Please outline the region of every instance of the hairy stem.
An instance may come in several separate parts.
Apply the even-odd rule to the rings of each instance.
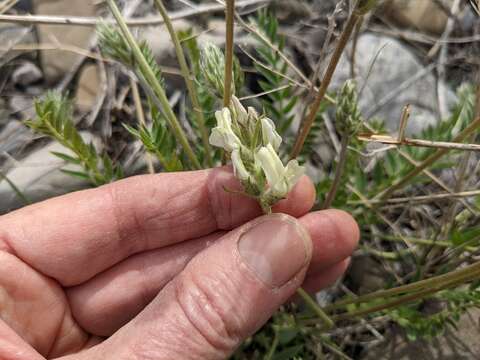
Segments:
[[[326,198],[322,206],[323,209],[327,209],[331,206],[334,199],[338,190],[345,166],[348,152],[349,136],[345,134],[342,138],[338,164],[337,165],[334,179]]]
[[[142,105],[139,91],[137,83],[132,76],[130,82],[132,93],[132,95],[134,102],[137,116],[140,127],[146,126],[145,117]],[[154,175],[155,171],[153,164],[152,158],[147,151],[145,154],[145,161],[147,165],[148,172]]]
[[[306,304],[317,316],[325,325],[328,329],[334,326],[334,322],[332,320],[309,294],[302,288],[298,288],[297,290],[297,294],[303,299]]]
[[[372,306],[365,309],[358,310],[350,313],[341,314],[334,317],[335,320],[345,320],[357,317],[361,317],[373,313],[397,307],[401,305],[423,299],[439,291],[457,286],[458,285],[477,279],[480,275],[480,270],[476,270],[475,272],[470,273],[459,279],[429,287],[426,288],[417,292],[399,297],[391,301],[387,301],[378,305]]]
[[[426,289],[436,289],[436,291],[440,290],[445,286],[450,287],[461,284],[471,279],[471,277],[476,277],[480,276],[480,262],[478,262],[461,269],[427,279],[419,281],[409,284],[389,289],[377,291],[366,295],[351,299],[342,300],[324,308],[327,313],[337,309],[344,308],[349,305],[354,304],[359,304],[378,299],[382,299],[408,293],[417,293]]]
[[[269,350],[264,359],[265,360],[271,360],[273,359],[277,348],[279,343],[278,331],[276,329],[274,332],[274,338]]]
[[[205,150],[206,158],[208,166],[212,167],[213,163],[211,154],[211,150],[208,131],[205,125],[205,119],[198,99],[198,95],[194,83],[193,83],[189,67],[187,63],[183,49],[174,27],[162,0],[155,0],[155,4],[164,21],[175,48],[177,58],[180,66],[180,70],[185,81],[195,116],[198,128],[200,132],[202,140]]]
[[[138,45],[125,22],[121,13],[114,0],[107,0],[108,5],[123,35],[131,48],[132,52],[139,67],[144,75],[147,82],[152,87],[153,91],[163,107],[161,109],[164,113],[167,121],[175,136],[182,146],[186,154],[194,168],[198,169],[202,168],[199,161],[191,147],[186,136],[177,119],[168,101],[168,99],[162,86],[156,77],[142,53]]]

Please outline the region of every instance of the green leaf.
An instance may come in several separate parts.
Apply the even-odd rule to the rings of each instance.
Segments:
[[[90,180],[90,176],[87,173],[78,171],[74,171],[65,169],[61,169],[60,171],[66,174],[85,180]]]
[[[81,162],[79,159],[64,153],[52,151],[51,153],[56,156],[65,161],[69,163],[78,164],[82,163]]]

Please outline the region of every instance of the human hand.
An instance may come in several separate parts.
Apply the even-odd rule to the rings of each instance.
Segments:
[[[134,177],[95,189],[74,193],[33,205],[0,217],[0,359],[39,359],[60,357],[71,360],[90,359],[224,359],[247,337],[264,324],[277,308],[291,297],[300,285],[311,291],[316,291],[332,283],[347,267],[348,259],[358,240],[359,232],[354,220],[344,212],[333,210],[309,213],[314,201],[314,186],[307,177],[302,178],[286,199],[277,204],[273,211],[285,213],[257,218],[261,212],[256,202],[241,195],[225,192],[224,188],[235,189],[239,186],[228,168]]]

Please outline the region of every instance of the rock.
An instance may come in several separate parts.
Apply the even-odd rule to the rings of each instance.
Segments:
[[[70,25],[66,26],[62,25],[39,25],[37,29],[39,41],[43,43],[49,43],[56,42],[82,48],[88,47],[91,37],[94,32],[95,27],[76,26]],[[76,1],[66,0],[51,0],[47,1],[39,0],[33,0],[33,7],[36,15],[83,16],[95,16],[96,12],[95,0]],[[71,52],[56,50],[54,51],[41,51],[40,53],[42,66],[46,79],[50,82],[57,80],[72,69],[79,56],[78,54]]]
[[[31,62],[25,62],[13,71],[12,78],[13,82],[18,85],[25,86],[30,85],[42,79],[43,75],[40,69],[36,65]]]
[[[78,109],[82,112],[87,112],[91,110],[95,106],[100,89],[101,78],[99,72],[98,66],[94,64],[88,64],[83,68],[79,77],[78,83],[75,95],[75,102]]]
[[[355,58],[356,59],[355,68],[358,88],[362,89],[367,78],[367,83],[360,97],[359,102],[363,115],[369,118],[377,117],[385,121],[386,127],[394,133],[397,129],[403,107],[407,104],[411,104],[411,117],[406,132],[410,135],[419,132],[428,126],[438,122],[437,110],[438,108],[436,80],[432,72],[427,69],[419,62],[408,48],[395,39],[384,36],[369,34],[363,34],[358,40]],[[330,89],[339,89],[346,80],[350,78],[350,60],[347,51],[342,57],[333,79]],[[441,83],[439,91],[446,94],[445,102],[449,109],[456,101],[456,96],[445,84]],[[409,86],[396,92],[407,80],[412,82]],[[386,96],[390,96],[389,100],[385,102]]]
[[[403,0],[392,0],[385,2],[384,6],[379,9],[379,11],[401,27],[413,28],[422,32],[426,32],[437,35],[441,35],[445,28],[448,17],[444,10],[439,6],[437,1],[433,0],[423,0],[419,1]],[[451,7],[453,0],[449,0],[443,2],[447,8]]]
[[[9,170],[6,175],[11,182],[22,192],[29,201],[35,202],[84,188],[89,186],[87,181],[74,177],[59,171],[62,168],[75,171],[80,171],[78,166],[69,164],[67,167],[66,163],[55,156],[50,152],[55,151],[70,154],[72,153],[57,142],[53,142],[48,145],[36,151],[29,155]],[[5,181],[0,181],[0,214],[10,211],[25,205],[24,201],[18,197],[9,184]],[[83,132],[81,135],[86,142],[93,141],[99,152],[101,147],[99,140],[89,133]]]
[[[7,153],[14,155],[16,151],[22,148],[29,142],[32,140],[33,136],[32,132],[25,126],[19,121],[15,120],[9,120],[6,124],[4,128],[0,132],[0,154]]]
[[[31,118],[35,116],[34,105],[34,100],[33,96],[16,94],[10,98],[9,105],[12,110],[13,114],[15,114],[25,120]]]
[[[16,25],[18,24],[0,23],[0,43],[2,44],[0,52],[0,65],[4,64],[10,61],[16,57],[20,55],[29,56],[29,54],[22,51],[11,50],[13,47],[19,43],[24,44],[30,44],[35,42],[35,39],[33,33],[29,27],[21,26]]]
[[[479,325],[480,309],[470,309],[468,314],[463,315],[458,323],[458,330],[448,330],[445,334],[430,341],[423,340],[419,340],[411,342],[406,341],[401,331],[394,329],[387,333],[387,342],[376,348],[368,350],[368,353],[360,357],[363,360],[378,360],[376,359],[388,360],[468,360],[480,358],[480,345],[478,338],[480,329]]]
[[[177,66],[175,51],[169,32],[164,25],[160,26],[143,28],[138,36],[141,40],[145,40],[150,46],[157,61],[163,65],[172,65]],[[179,19],[173,22],[176,31],[184,31],[195,27],[194,24],[186,20]]]
[[[351,284],[350,285],[352,289],[359,295],[367,294],[384,288],[387,286],[385,276],[385,271],[379,263],[369,256],[354,256],[348,273],[349,275]]]

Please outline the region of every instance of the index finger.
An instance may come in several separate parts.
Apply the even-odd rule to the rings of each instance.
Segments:
[[[77,285],[133,254],[166,246],[186,240],[206,235],[217,230],[229,230],[259,215],[260,210],[256,202],[242,195],[224,191],[224,189],[241,189],[228,167],[190,172],[137,176],[98,188],[74,193],[33,205],[0,217],[0,250],[11,252],[42,273],[56,279],[65,286]],[[314,189],[310,179],[303,177],[288,197],[276,209],[294,216],[301,216],[311,209],[314,199]]]

